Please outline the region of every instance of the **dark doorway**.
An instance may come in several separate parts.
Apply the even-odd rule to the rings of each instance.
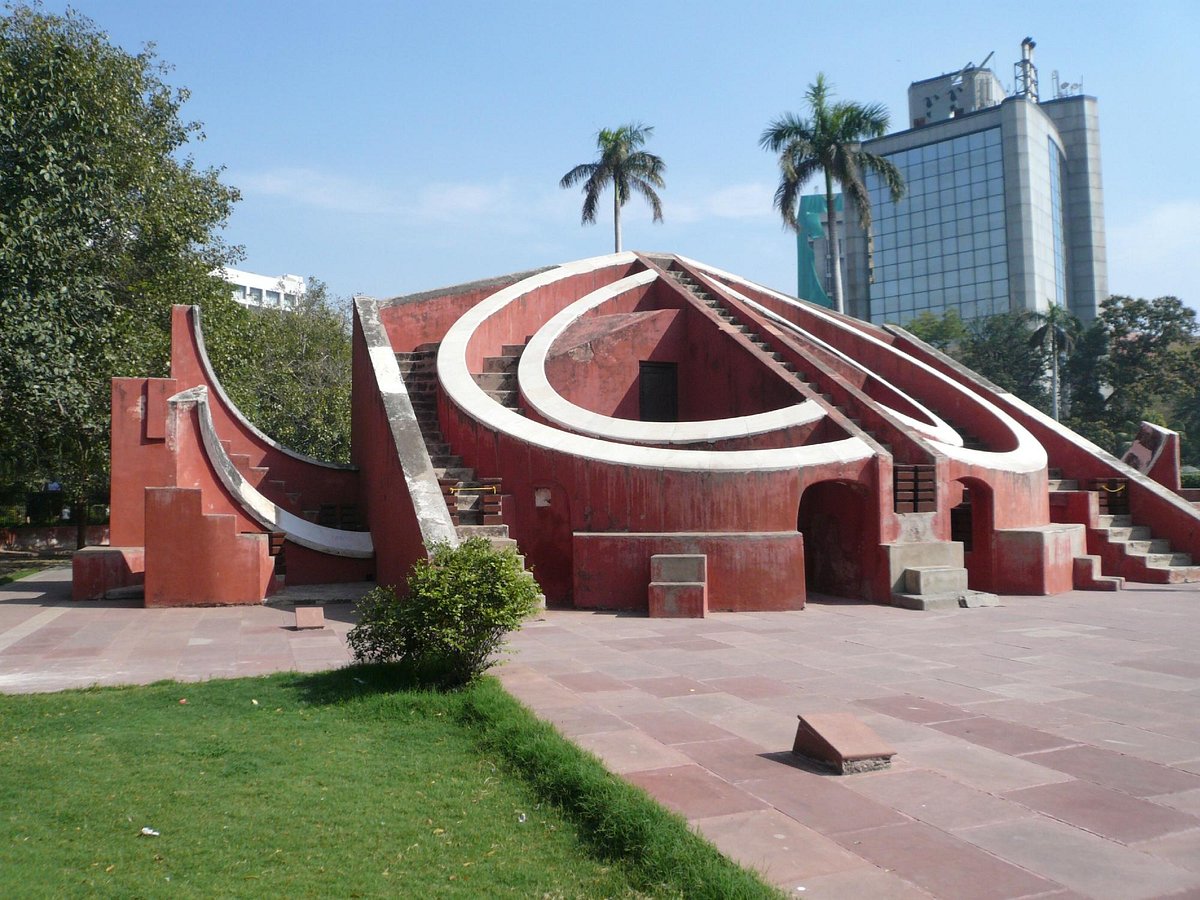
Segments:
[[[808,487],[802,495],[798,514],[797,527],[804,536],[806,582],[807,590],[855,599],[866,599],[868,588],[864,561],[874,549],[870,519],[871,514],[865,493],[859,487],[843,482],[822,482]]]
[[[639,417],[641,421],[678,422],[678,365],[672,362],[644,362],[639,362]]]

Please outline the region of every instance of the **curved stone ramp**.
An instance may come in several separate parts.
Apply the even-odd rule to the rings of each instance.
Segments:
[[[569,263],[535,275],[498,292],[475,306],[453,325],[441,343],[438,355],[438,375],[446,397],[471,419],[489,429],[506,434],[528,444],[583,459],[618,465],[681,471],[778,471],[828,463],[857,461],[874,455],[874,449],[859,437],[806,446],[766,449],[720,451],[642,446],[627,442],[630,435],[648,440],[661,440],[661,436],[639,431],[636,423],[615,427],[596,418],[589,421],[589,434],[577,434],[526,418],[494,401],[474,380],[468,364],[468,348],[475,336],[507,306],[565,279],[623,265],[631,266],[640,262],[635,253],[626,252]],[[549,322],[573,303],[572,299],[557,300],[557,308],[548,317]],[[635,274],[626,289],[641,283]],[[736,419],[721,426],[728,429]]]
[[[209,462],[231,498],[248,516],[270,532],[282,532],[289,541],[312,550],[334,556],[364,558],[373,557],[374,549],[370,533],[341,530],[322,526],[294,515],[267,498],[243,477],[225,451],[213,422],[207,388],[200,385],[175,395],[168,401],[172,404],[192,403],[196,407],[203,446]]]
[[[555,341],[578,319],[631,290],[648,286],[661,279],[657,272],[647,269],[589,293],[560,311],[533,335],[518,363],[518,382],[523,396],[529,407],[552,424],[572,432],[611,441],[635,444],[687,444],[750,436],[816,422],[825,417],[826,411],[814,401],[807,400],[782,409],[746,416],[700,421],[668,422],[644,422],[605,416],[568,401],[551,384],[546,374],[547,358]]]
[[[823,309],[750,282],[733,274],[700,262],[680,257],[684,262],[715,278],[740,299],[779,326],[798,331],[807,340],[818,343],[856,368],[880,380],[930,414],[939,423],[935,430],[897,411],[888,411],[904,421],[924,438],[936,444],[937,450],[952,459],[968,465],[1023,474],[1044,470],[1047,463],[1045,451],[1029,431],[998,405],[970,390],[923,361],[904,354],[887,342],[875,336],[864,323],[851,323]],[[921,379],[949,392],[978,415],[986,416],[1010,438],[1010,449],[995,451],[971,449],[962,446],[962,438],[924,403],[911,386],[902,390],[863,363],[849,348],[859,344],[872,353],[877,366],[879,358],[886,358],[897,367],[909,369]],[[737,289],[734,284],[762,293],[800,316],[812,316],[826,326],[853,339],[838,347],[821,338],[800,323],[774,312]]]

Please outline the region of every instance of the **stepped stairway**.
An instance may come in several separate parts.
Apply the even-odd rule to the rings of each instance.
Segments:
[[[954,545],[949,542],[930,541],[917,551],[928,564],[906,567],[903,572],[903,591],[893,593],[893,605],[920,610],[941,610],[953,608],[971,608],[997,605],[998,599],[994,594],[968,589],[968,569],[961,567],[961,553],[956,556]],[[864,423],[860,417],[841,410],[831,394],[823,391],[789,361],[784,354],[775,350],[751,327],[731,311],[718,296],[709,291],[689,273],[678,269],[670,269],[669,274],[682,286],[712,310],[720,319],[733,326],[748,338],[763,355],[781,365],[803,389],[821,397],[888,452],[892,452],[892,445]],[[900,486],[896,486],[897,512],[923,511],[914,502],[908,509],[901,498]],[[896,470],[927,469],[931,466],[896,466]],[[963,436],[982,450],[983,444],[972,436]]]
[[[321,526],[343,530],[356,531],[365,530],[360,518],[356,504],[337,504],[327,503],[310,506],[304,500],[300,492],[291,490],[284,480],[271,478],[268,467],[251,465],[249,454],[232,452],[230,440],[221,440],[220,442],[228,457],[242,477],[253,487],[284,510]]]
[[[460,540],[483,536],[494,548],[518,550],[516,540],[510,537],[508,524],[504,524],[502,512],[506,495],[502,493],[500,478],[478,478],[474,469],[463,465],[461,457],[454,455],[441,433],[437,410],[436,345],[425,345],[414,352],[396,352],[396,359],[453,523]],[[474,376],[477,382],[496,401],[519,412],[516,367],[524,345],[504,345],[501,356],[485,359],[485,372]],[[517,552],[518,559],[524,567],[524,556]],[[544,609],[545,599],[543,594],[541,604]]]
[[[1118,590],[1124,581],[1159,584],[1200,582],[1200,568],[1188,553],[1174,552],[1168,540],[1155,537],[1149,526],[1135,524],[1123,505],[1113,499],[1115,492],[1082,488],[1077,480],[1063,478],[1060,470],[1051,470],[1049,484],[1052,507],[1062,508],[1071,494],[1094,493],[1100,495],[1099,514],[1091,521],[1082,522],[1087,528],[1087,541],[1089,574],[1103,573],[1101,583],[1117,583],[1108,590]],[[1076,559],[1076,586],[1080,587],[1081,560]]]

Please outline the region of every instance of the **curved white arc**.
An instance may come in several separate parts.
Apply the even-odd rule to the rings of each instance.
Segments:
[[[437,356],[437,369],[442,390],[466,415],[489,428],[535,446],[586,459],[628,466],[670,470],[773,471],[834,462],[850,462],[872,457],[876,451],[862,439],[851,438],[810,447],[725,451],[674,449],[634,446],[571,433],[528,419],[492,400],[474,380],[467,365],[467,346],[482,322],[531,290],[577,274],[586,274],[610,266],[633,262],[637,256],[627,252],[565,264],[501,290],[466,312],[445,334]]]
[[[369,532],[353,532],[330,528],[307,521],[283,509],[264,496],[241,476],[221,445],[212,420],[206,387],[200,386],[171,397],[170,402],[194,402],[198,410],[202,442],[211,463],[221,481],[246,513],[259,524],[271,531],[283,532],[290,541],[313,550],[331,555],[356,558],[369,558],[375,553]]]
[[[274,450],[303,462],[321,467],[342,470],[353,471],[357,468],[352,465],[324,461],[306,455],[282,445],[264,433],[246,418],[225,392],[209,360],[203,336],[199,306],[190,306],[189,313],[195,332],[199,363],[214,392],[230,415],[255,436]]]
[[[945,384],[970,402],[984,407],[1012,432],[1017,444],[1013,450],[1000,452],[973,450],[934,438],[929,438],[945,456],[962,463],[1023,474],[1043,470],[1049,462],[1045,450],[1029,431],[1000,408],[983,397],[967,390],[934,368],[917,359],[905,356],[903,361],[920,368]],[[713,275],[762,290],[781,302],[800,309],[800,301],[761,285],[756,285],[741,277],[693,260],[685,260],[690,264]],[[847,326],[818,307],[807,303],[803,308],[807,313],[824,318],[840,329],[846,330]],[[880,351],[895,354],[899,353],[892,346],[865,332],[858,332],[859,336],[875,345]]]
[[[845,353],[805,330],[795,323],[781,316],[732,288],[726,287],[728,292],[769,320],[819,346],[848,365],[867,374],[871,378],[905,398],[933,421],[933,426],[897,410],[874,398],[873,402],[886,409],[888,413],[904,422],[907,426],[931,439],[950,444],[962,444],[962,439],[951,426],[917,400],[878,374],[869,370]]]
[[[523,397],[532,409],[551,423],[579,434],[630,443],[681,444],[745,437],[812,423],[824,417],[826,411],[810,399],[782,409],[746,416],[687,422],[642,422],[606,416],[574,404],[557,392],[546,375],[547,359],[554,341],[587,312],[631,290],[650,284],[660,278],[656,271],[646,270],[596,290],[560,311],[537,331],[526,347],[518,365],[518,380]]]

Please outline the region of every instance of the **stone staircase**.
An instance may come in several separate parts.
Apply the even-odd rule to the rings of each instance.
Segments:
[[[319,504],[309,508],[300,492],[291,490],[284,480],[270,477],[270,471],[267,467],[251,465],[249,454],[232,452],[230,440],[221,440],[221,444],[232,464],[249,484],[278,506],[292,514],[321,526],[343,530],[360,531],[366,529],[361,521],[356,504]]]
[[[1088,556],[1075,559],[1076,574],[1075,587],[1083,589],[1119,590],[1125,581],[1162,584],[1200,582],[1200,568],[1188,553],[1174,552],[1168,539],[1154,537],[1151,527],[1135,524],[1131,516],[1123,511],[1109,510],[1101,503],[1101,513],[1092,520],[1081,522],[1086,526]],[[1056,500],[1069,502],[1071,494],[1090,493],[1074,479],[1063,478],[1060,471],[1051,469],[1049,483],[1052,509],[1059,505]],[[1092,518],[1087,515],[1074,518]]]
[[[910,567],[904,570],[904,593],[893,593],[893,605],[916,610],[938,610],[998,606],[998,599],[995,594],[972,590],[967,587],[968,574],[967,569],[953,566],[932,565]]]
[[[525,411],[519,406],[520,395],[517,377],[517,370],[520,358],[525,348],[524,344],[502,345],[500,356],[486,357],[482,373],[472,375],[477,384],[496,402],[523,415]]]

